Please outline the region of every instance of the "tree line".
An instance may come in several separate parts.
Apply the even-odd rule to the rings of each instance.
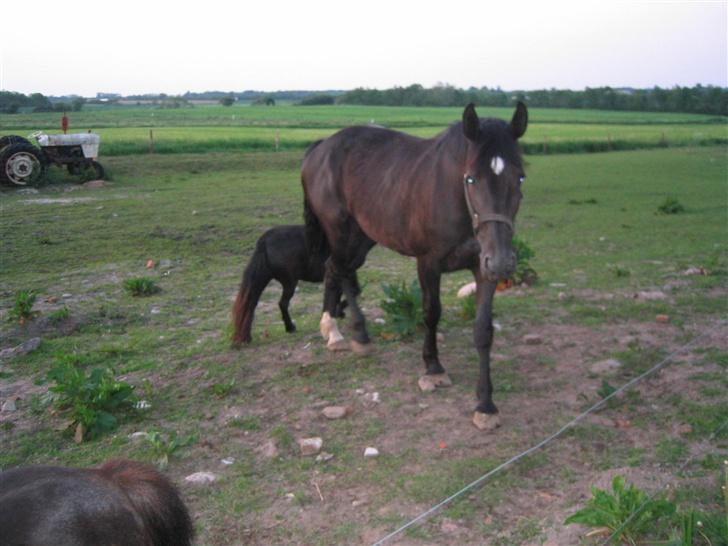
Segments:
[[[0,113],[9,113],[11,114],[19,112],[21,108],[25,108],[29,109],[33,112],[55,112],[80,111],[87,100],[80,97],[70,97],[60,101],[51,99],[40,93],[34,93],[29,95],[25,95],[21,93],[5,91],[0,91]]]
[[[383,90],[358,88],[338,96],[336,102],[342,104],[399,106],[461,106],[470,102],[483,106],[509,106],[519,99],[534,107],[669,112],[699,113],[718,115],[728,115],[728,88],[712,86],[676,87],[665,89],[656,86],[650,89],[616,88],[609,87],[587,88],[582,91],[551,89],[524,91],[505,91],[499,88],[486,87],[462,89],[447,85],[440,85],[430,88],[425,88],[417,83],[406,87],[396,87]]]

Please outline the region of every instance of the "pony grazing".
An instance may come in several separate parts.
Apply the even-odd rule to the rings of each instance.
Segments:
[[[256,306],[264,289],[274,279],[281,283],[283,290],[279,303],[279,307],[287,332],[295,332],[295,325],[289,314],[289,304],[299,280],[318,283],[324,281],[324,263],[328,256],[328,251],[324,246],[311,253],[306,243],[305,226],[278,226],[267,231],[258,239],[253,255],[244,271],[240,287],[232,310],[234,330],[232,343],[235,348],[251,341],[251,330]],[[342,317],[346,302],[340,302],[340,290],[337,302],[336,316]]]
[[[369,341],[364,317],[355,299],[359,291],[355,272],[363,265],[369,250],[378,243],[405,255],[415,257],[422,291],[426,331],[423,352],[426,371],[419,384],[426,390],[449,385],[450,381],[439,359],[436,338],[441,309],[439,294],[441,273],[465,269],[472,270],[477,286],[477,312],[474,328],[474,342],[479,355],[480,377],[477,388],[478,401],[473,418],[474,423],[481,431],[499,427],[498,409],[493,402],[490,374],[490,351],[493,337],[492,304],[497,281],[513,273],[516,263],[512,242],[515,217],[519,207],[524,171],[517,140],[526,132],[528,115],[525,105],[519,102],[510,123],[496,119],[480,119],[471,103],[464,109],[462,120],[432,139],[423,139],[383,128],[358,126],[344,129],[311,148],[304,159],[302,169],[305,214],[309,244],[313,246],[329,243],[330,257],[326,264],[324,301],[321,331],[331,350],[338,350],[346,345],[334,318],[336,295],[342,288],[350,307],[353,331],[350,348],[364,351]]]
[[[111,460],[95,470],[45,466],[18,468],[0,472],[0,544],[7,546],[191,546],[194,530],[190,517],[178,491],[168,479],[148,465],[126,460]]]

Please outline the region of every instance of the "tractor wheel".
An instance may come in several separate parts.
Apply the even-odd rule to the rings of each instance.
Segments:
[[[100,180],[104,180],[105,172],[103,167],[100,163],[96,161],[91,161],[91,165],[94,170],[96,174],[96,179]]]
[[[15,135],[9,135],[0,137],[0,152],[5,147],[12,144],[16,144],[20,143],[27,144],[32,144],[28,140],[23,137]]]
[[[27,143],[15,143],[7,146],[0,151],[0,182],[23,186],[36,184],[44,175],[46,167],[42,151],[31,144]]]

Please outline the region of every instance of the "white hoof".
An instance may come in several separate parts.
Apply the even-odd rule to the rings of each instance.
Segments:
[[[443,388],[452,386],[452,382],[447,373],[440,374],[427,374],[419,378],[418,385],[423,392],[431,392],[435,390],[439,387]]]
[[[501,426],[500,418],[499,418],[498,414],[487,414],[475,411],[472,419],[473,423],[479,430],[484,431],[491,431]]]

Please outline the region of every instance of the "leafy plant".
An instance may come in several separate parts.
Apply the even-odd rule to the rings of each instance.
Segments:
[[[422,294],[419,284],[415,279],[408,288],[404,281],[400,284],[382,284],[381,286],[386,298],[379,303],[387,316],[386,326],[391,328],[390,333],[403,337],[414,334],[417,328],[423,323]]]
[[[476,317],[477,311],[477,304],[475,295],[470,295],[461,299],[461,314],[464,320],[472,320]]]
[[[104,433],[115,429],[118,425],[118,420],[114,413],[121,410],[131,408],[136,400],[133,390],[133,386],[123,381],[118,381],[110,368],[95,368],[89,373],[79,367],[72,355],[59,356],[47,375],[47,379],[56,383],[48,389],[54,394],[56,406],[60,409],[69,412],[72,424],[76,429],[75,439],[79,442],[86,438],[94,438]]]
[[[516,255],[516,269],[512,279],[515,284],[525,284],[532,285],[537,281],[538,277],[537,273],[530,264],[530,259],[534,257],[535,253],[531,247],[524,241],[517,237],[513,237],[512,242],[513,249]]]
[[[148,296],[159,292],[160,290],[154,279],[146,277],[139,277],[125,280],[123,284],[124,288],[133,296]]]
[[[627,268],[614,264],[609,266],[609,269],[616,277],[621,278],[628,277],[631,275],[631,271]]]
[[[658,208],[658,212],[665,214],[676,214],[684,212],[685,210],[684,206],[673,196],[668,196]]]
[[[152,449],[154,458],[157,465],[160,469],[166,468],[169,462],[169,458],[179,449],[191,445],[197,441],[197,436],[193,434],[181,437],[177,435],[177,431],[173,431],[165,435],[157,431],[152,431],[147,434],[146,439]]]
[[[566,519],[565,524],[571,524],[576,523],[599,529],[609,533],[616,533],[616,538],[632,545],[636,544],[638,539],[646,535],[658,519],[675,514],[675,504],[661,498],[649,499],[648,494],[632,485],[625,487],[625,478],[617,475],[612,482],[613,494],[592,486],[592,498],[587,502],[587,506]]]
[[[13,308],[10,310],[8,319],[12,322],[16,322],[23,324],[37,315],[37,312],[33,312],[32,309],[37,297],[34,291],[30,290],[21,290],[16,295]]]

